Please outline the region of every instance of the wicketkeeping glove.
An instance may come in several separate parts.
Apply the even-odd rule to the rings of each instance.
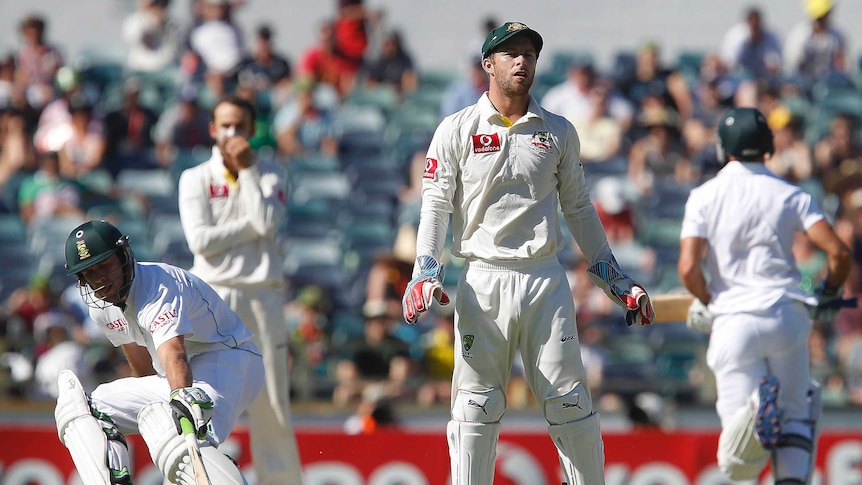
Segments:
[[[423,255],[416,258],[416,266],[420,272],[408,283],[402,302],[403,315],[407,323],[412,324],[416,322],[420,315],[429,309],[433,298],[441,305],[448,305],[450,300],[442,285],[443,271],[443,266],[431,256]]]
[[[204,390],[196,387],[187,387],[172,390],[170,396],[170,404],[174,412],[175,421],[177,428],[179,434],[183,434],[180,423],[180,418],[185,417],[194,425],[196,432],[198,438],[204,438],[207,433],[207,426],[213,415],[213,401]]]
[[[588,270],[588,274],[595,284],[601,288],[614,303],[626,310],[626,321],[629,326],[636,324],[643,325],[649,325],[656,316],[650,299],[645,289],[640,285],[632,280],[620,269],[615,260],[609,261],[600,261],[592,265]]]
[[[818,302],[817,305],[811,308],[811,317],[813,321],[831,322],[836,318],[838,313],[844,305],[841,304],[842,292],[842,287],[834,288],[828,288],[823,279],[814,292]]]

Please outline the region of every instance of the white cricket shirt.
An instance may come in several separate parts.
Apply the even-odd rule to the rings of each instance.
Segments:
[[[767,310],[784,297],[815,305],[817,301],[800,287],[801,278],[791,249],[795,233],[806,230],[825,217],[811,196],[772,173],[761,163],[746,163],[731,161],[712,179],[692,190],[686,205],[680,238],[706,238],[708,248],[705,260],[709,278],[708,286],[712,299],[709,308],[716,315]]]
[[[159,375],[164,376],[165,371],[158,358],[157,349],[162,343],[183,334],[188,358],[202,353],[240,347],[247,350],[259,353],[252,340],[252,335],[240,319],[218,295],[213,289],[198,277],[178,267],[161,263],[140,263],[135,265],[135,275],[126,304],[125,311],[116,306],[110,306],[105,309],[90,308],[90,315],[114,346],[134,343],[146,347],[151,355],[154,368]]]
[[[539,258],[554,255],[566,246],[560,228],[560,208],[570,231],[589,262],[611,258],[611,253],[604,231],[590,198],[579,156],[579,140],[574,127],[562,117],[544,110],[532,97],[527,113],[513,124],[496,110],[485,93],[475,104],[443,119],[433,137],[427,156],[422,189],[422,204],[417,246],[417,255],[430,255],[439,259],[448,225],[448,214],[453,213],[453,254],[458,257],[497,261]]]
[[[194,255],[194,263],[191,271],[210,283],[222,286],[283,286],[283,256],[277,241],[277,232],[286,212],[286,186],[283,168],[264,159],[240,171],[236,180],[230,180],[218,148],[214,147],[210,161],[185,170],[179,180],[179,211],[184,232],[190,248]]]

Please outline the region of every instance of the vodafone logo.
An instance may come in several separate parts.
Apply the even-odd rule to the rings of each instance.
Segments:
[[[432,158],[426,158],[425,169],[424,168],[423,179],[429,179],[434,180],[436,177],[436,173],[439,167],[439,163],[436,159]]]
[[[501,147],[499,135],[495,133],[493,134],[484,134],[472,135],[473,153],[476,154],[480,154],[501,151]]]

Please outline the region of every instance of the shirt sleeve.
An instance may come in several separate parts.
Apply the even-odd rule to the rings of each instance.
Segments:
[[[815,200],[812,199],[811,195],[800,190],[796,193],[792,199],[793,206],[800,218],[801,229],[806,231],[819,221],[825,219],[825,215],[819,207]]]
[[[561,158],[558,173],[558,182],[560,202],[564,219],[569,230],[585,257],[591,264],[601,261],[611,261],[612,255],[605,232],[591,199],[586,181],[583,167],[580,161],[580,144],[577,133],[572,125],[566,121],[564,138],[561,142]]]
[[[456,134],[450,118],[445,118],[436,130],[427,153],[421,193],[422,200],[419,226],[417,230],[417,256],[430,255],[439,261],[445,242],[445,238],[448,228],[449,216],[454,210],[453,202],[456,185],[458,166],[460,156],[454,148],[458,142],[453,140]]]
[[[218,254],[251,241],[255,240],[259,237],[249,219],[245,218],[237,220],[216,224],[210,206],[207,182],[198,170],[190,169],[182,173],[178,184],[179,211],[183,230],[192,253],[208,256]]]

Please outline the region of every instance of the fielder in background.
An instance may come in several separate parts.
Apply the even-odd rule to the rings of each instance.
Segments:
[[[458,284],[455,302],[455,364],[452,381],[451,419],[447,427],[453,485],[489,485],[493,482],[496,447],[505,406],[505,393],[516,349],[520,347],[527,379],[537,401],[541,404],[569,484],[603,484],[604,455],[598,415],[593,409],[580,352],[572,293],[557,255],[565,246],[558,215],[560,210],[571,233],[591,265],[590,274],[614,302],[626,310],[629,323],[649,324],[654,315],[647,292],[619,270],[590,197],[579,157],[580,145],[574,126],[560,116],[546,111],[529,95],[543,41],[539,34],[520,22],[508,22],[488,33],[482,49],[482,65],[490,79],[490,88],[477,103],[445,118],[437,129],[427,154],[414,274],[403,298],[404,318],[412,324],[435,300],[445,306],[450,300],[441,283],[443,269],[440,262],[451,213],[453,220],[452,254],[467,260]]]
[[[816,451],[818,418],[820,413],[819,386],[809,378],[808,336],[813,327],[808,304],[817,319],[830,318],[850,268],[850,254],[810,195],[777,177],[765,167],[764,161],[774,150],[772,133],[762,113],[752,108],[734,108],[725,113],[718,125],[719,154],[726,163],[715,178],[692,190],[685,208],[678,268],[682,283],[696,297],[689,311],[689,326],[711,332],[706,361],[716,377],[717,393],[716,407],[722,427],[717,458],[719,466],[733,481],[755,480],[771,458],[775,484],[811,484]],[[800,288],[800,278],[791,249],[794,233],[802,232],[828,256],[828,274],[813,297]]]
[[[193,423],[207,472],[213,483],[230,485],[246,483],[234,462],[215,448],[231,433],[238,417],[263,389],[263,362],[259,351],[241,320],[210,287],[199,278],[180,268],[165,264],[136,262],[127,237],[106,221],[89,221],[73,230],[64,244],[67,273],[76,277],[81,296],[90,309],[90,317],[100,326],[111,343],[122,348],[135,376],[99,385],[89,396],[85,394],[77,377],[69,370],[63,371],[58,380],[60,390],[55,413],[60,438],[68,448],[83,483],[89,485],[131,484],[129,453],[124,435],[141,434],[154,463],[172,484],[196,485],[186,441],[180,431],[179,419],[184,416]]]
[[[181,222],[189,246],[194,255],[192,272],[210,284],[251,329],[262,352],[266,371],[266,388],[248,410],[252,456],[258,483],[262,485],[301,484],[301,466],[290,414],[288,331],[284,316],[284,288],[282,255],[277,240],[277,232],[286,212],[286,183],[283,169],[274,163],[258,159],[247,141],[254,135],[255,107],[241,98],[231,97],[220,100],[213,109],[209,133],[216,142],[210,160],[183,172],[180,177],[178,192]]]

